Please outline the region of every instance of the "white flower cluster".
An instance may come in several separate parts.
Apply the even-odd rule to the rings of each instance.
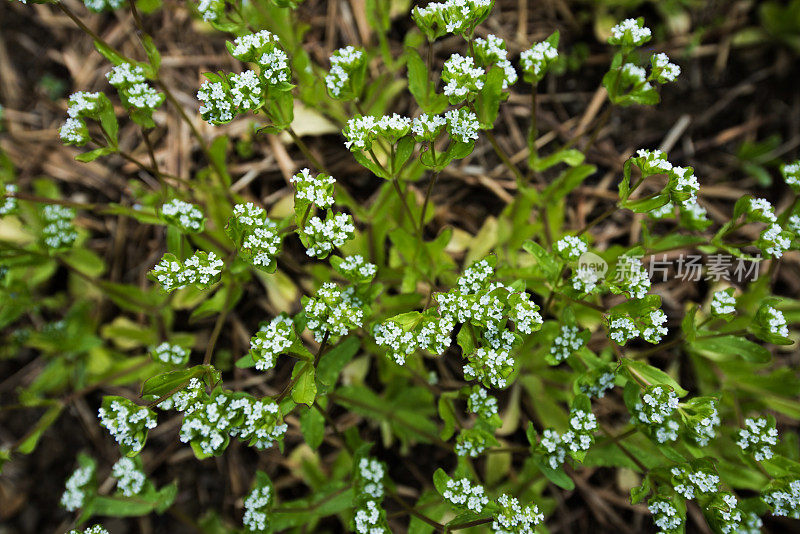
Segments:
[[[671,534],[678,531],[683,524],[684,520],[679,514],[675,506],[667,500],[657,498],[652,500],[648,504],[649,509],[654,518],[654,523],[660,530],[660,534]]]
[[[535,527],[544,521],[544,514],[539,511],[538,506],[534,504],[522,507],[517,499],[506,494],[502,494],[496,501],[500,509],[496,514],[492,526],[494,534],[533,534]]]
[[[795,234],[800,234],[800,215],[794,214],[789,217],[787,222],[787,226],[790,231]]]
[[[264,100],[263,89],[258,74],[252,70],[247,70],[240,73],[232,73],[229,78],[230,88],[230,96],[233,106],[241,112],[257,109],[264,104]]]
[[[456,104],[468,100],[472,100],[483,87],[485,79],[485,72],[483,68],[476,66],[472,57],[467,57],[454,53],[444,63],[441,77],[444,84],[443,91],[445,95],[449,97],[452,104]]]
[[[144,406],[139,406],[127,399],[120,397],[105,397],[103,407],[99,408],[98,413],[101,426],[105,427],[123,449],[127,449],[133,452],[139,452],[143,448],[148,430],[157,427],[155,412]]]
[[[478,132],[481,128],[476,114],[464,108],[448,110],[445,114],[445,118],[447,123],[447,128],[451,139],[464,143],[468,143],[478,139]]]
[[[112,467],[112,476],[117,479],[117,485],[118,489],[124,496],[128,497],[140,494],[144,486],[146,479],[145,473],[138,467],[133,459],[126,457],[121,457]]]
[[[14,195],[19,190],[15,184],[5,184],[4,188],[5,190],[5,196],[0,203],[0,217],[15,213],[18,207],[17,199]]]
[[[578,409],[574,409],[570,411],[569,424],[569,430],[561,436],[561,444],[572,452],[587,451],[594,442],[594,432],[598,427],[596,418],[593,413]]]
[[[761,534],[763,525],[762,519],[754,512],[746,512],[745,516],[735,534]]]
[[[713,315],[720,316],[735,313],[736,299],[732,293],[732,291],[726,290],[714,292],[711,303],[711,311]]]
[[[186,232],[198,232],[202,231],[205,221],[205,217],[198,207],[190,203],[177,199],[173,199],[161,206],[161,214],[166,221],[176,226]]]
[[[247,34],[237,37],[229,48],[231,55],[244,62],[254,62],[264,54],[274,49],[279,43],[278,37],[267,30],[263,30],[258,32]]]
[[[766,253],[776,258],[780,258],[783,254],[791,245],[791,239],[785,235],[781,226],[777,224],[772,224],[762,232],[759,239],[762,250]]]
[[[325,78],[326,85],[331,96],[335,98],[341,98],[345,96],[358,97],[354,92],[359,89],[351,86],[356,71],[365,67],[366,60],[364,51],[348,45],[347,47],[336,50],[330,58],[331,69]]]
[[[239,253],[255,266],[268,270],[274,265],[275,259],[280,250],[281,240],[276,223],[268,218],[264,209],[251,202],[241,204],[234,205],[232,218],[230,219],[229,226],[237,231],[241,240]]]
[[[552,429],[545,429],[537,447],[539,453],[543,455],[552,469],[558,469],[564,462],[566,455],[566,450],[563,445],[561,435],[556,431]]]
[[[454,450],[458,456],[466,456],[476,458],[485,451],[489,443],[485,434],[473,428],[473,429],[462,430],[457,437]]]
[[[192,283],[201,288],[207,288],[217,281],[218,277],[222,271],[223,261],[213,252],[198,251],[183,263],[171,254],[165,254],[160,262],[155,266],[151,272],[154,277],[166,292],[184,288]]]
[[[789,336],[787,322],[783,313],[771,306],[768,305],[763,308],[763,314],[765,326],[771,334],[781,337],[786,338]]]
[[[473,484],[466,478],[462,478],[458,480],[449,479],[446,483],[446,489],[443,493],[443,497],[452,504],[458,507],[465,507],[469,510],[476,513],[481,513],[485,505],[489,504],[489,500],[485,493],[484,487],[479,484]]]
[[[105,528],[98,524],[81,531],[74,529],[70,530],[68,534],[110,534]]]
[[[188,361],[190,354],[190,349],[184,347],[180,345],[164,342],[151,349],[151,355],[154,360],[160,362],[175,365],[185,365]]]
[[[771,222],[773,223],[777,221],[774,211],[774,207],[768,200],[761,198],[750,198],[748,206],[748,216],[754,220],[765,222]]]
[[[278,405],[269,399],[258,399],[246,394],[233,394],[229,392],[216,392],[185,413],[180,433],[180,440],[184,443],[191,443],[193,449],[205,456],[220,455],[229,443],[229,437],[236,437],[241,441],[260,450],[268,448],[283,436],[287,428],[287,424],[279,424],[280,412]]]
[[[356,282],[366,282],[371,280],[377,273],[377,267],[375,264],[368,262],[360,255],[352,255],[344,258],[336,268],[338,272],[350,280]]]
[[[114,10],[120,8],[123,4],[125,0],[83,0],[86,7],[90,10],[98,13],[107,10]]]
[[[358,465],[358,470],[356,479],[357,491],[358,495],[365,495],[373,499],[382,499],[384,495],[384,485],[385,467],[381,462],[373,458],[365,458],[360,459]]]
[[[308,256],[324,259],[332,252],[334,247],[340,247],[348,240],[354,238],[355,226],[351,215],[343,213],[329,214],[325,221],[316,216],[311,218],[303,229],[307,241],[306,252]]]
[[[378,504],[374,501],[370,500],[365,503],[363,507],[359,508],[356,512],[354,518],[355,532],[359,534],[387,534],[391,532],[385,525],[382,511]]]
[[[477,24],[487,16],[493,4],[492,0],[447,0],[443,2],[431,2],[425,7],[414,7],[413,17],[422,30],[427,34],[437,37],[451,33],[467,35],[474,29]]]
[[[695,499],[697,495],[712,495],[718,491],[719,477],[708,469],[702,468],[693,470],[689,467],[674,467],[670,470],[673,477],[673,486],[676,492],[681,495],[686,499]]]
[[[175,393],[158,404],[158,408],[164,410],[169,410],[174,409],[178,411],[189,413],[202,406],[203,400],[206,396],[205,388],[202,382],[197,378],[192,378],[184,389]]]
[[[735,496],[726,492],[721,493],[717,493],[713,501],[706,509],[712,521],[715,522],[720,532],[724,534],[733,534],[738,533],[742,520],[742,513],[738,506],[738,501]]]
[[[588,245],[580,237],[568,235],[556,242],[555,247],[556,251],[562,259],[569,261],[578,259],[580,256],[588,251]]]
[[[321,343],[327,333],[334,335],[347,335],[350,330],[362,326],[364,316],[363,303],[359,298],[355,296],[353,287],[342,289],[335,284],[327,281],[318,291],[316,297],[308,298],[304,303],[304,309],[307,319],[307,326],[314,334],[316,340]]]
[[[274,367],[277,357],[291,347],[296,339],[292,319],[285,315],[279,315],[271,320],[267,325],[262,326],[259,330],[250,340],[250,354],[255,363],[255,369],[265,371]]]
[[[584,338],[579,335],[580,329],[576,326],[566,325],[562,325],[560,329],[560,333],[556,336],[550,349],[550,354],[553,360],[558,363],[562,362],[584,346],[585,342]]]
[[[134,108],[141,110],[153,110],[160,106],[165,100],[165,95],[156,91],[146,81],[143,68],[138,65],[133,65],[129,63],[123,63],[116,66],[106,74],[109,83],[117,89],[124,103]]]
[[[197,9],[205,22],[215,22],[224,11],[225,4],[224,0],[199,0],[197,4]]]
[[[520,55],[520,62],[523,70],[527,78],[533,83],[538,83],[546,73],[549,68],[558,57],[558,51],[552,44],[546,41],[537,43],[531,48],[523,51]]]
[[[620,345],[625,345],[629,340],[633,339],[639,335],[639,330],[633,320],[629,316],[625,315],[623,316],[609,317],[609,337],[615,342]]]
[[[203,119],[212,124],[223,124],[231,121],[234,116],[234,110],[231,97],[228,90],[222,82],[211,82],[207,80],[202,83],[197,93],[197,99],[202,102],[199,111]]]
[[[86,502],[88,486],[90,486],[94,478],[96,471],[96,465],[93,463],[77,468],[68,479],[65,486],[65,491],[62,496],[60,503],[67,511],[72,512],[81,508]]]
[[[76,213],[74,209],[69,207],[53,204],[46,204],[42,211],[42,217],[44,226],[41,232],[41,236],[44,243],[48,248],[55,250],[61,249],[69,247],[74,243],[78,236],[73,223]]]
[[[479,386],[474,385],[470,393],[468,399],[468,408],[469,412],[476,414],[481,418],[485,419],[489,419],[498,414],[498,404],[496,398],[488,394],[487,390]]]
[[[672,390],[662,386],[648,386],[642,396],[641,402],[635,404],[632,422],[645,425],[659,443],[664,443],[677,440],[680,425],[677,420],[677,410],[679,402],[677,395]]]
[[[334,202],[333,191],[333,186],[336,182],[335,178],[323,173],[316,176],[311,176],[309,169],[305,168],[293,176],[290,181],[295,184],[296,190],[295,197],[313,204],[318,208],[325,209],[332,206]]]
[[[617,265],[617,274],[621,289],[629,294],[631,298],[641,299],[645,297],[651,285],[648,273],[639,258],[624,255],[619,257]]]
[[[412,122],[410,118],[404,117],[396,114],[390,115],[385,115],[379,118],[371,116],[357,116],[349,119],[345,128],[342,132],[346,139],[345,146],[352,151],[371,149],[373,142],[380,138],[385,138],[392,144],[398,139],[408,134],[410,130]]]
[[[745,453],[751,455],[758,461],[762,461],[773,457],[773,452],[772,447],[777,445],[778,437],[778,433],[774,423],[770,423],[766,418],[761,418],[755,419],[749,418],[745,420],[745,428],[738,431],[738,439],[737,443]]]
[[[651,36],[651,30],[635,19],[629,18],[615,25],[611,30],[611,35],[608,42],[613,45],[634,46],[640,46],[650,40]]]
[[[650,77],[662,84],[675,81],[682,71],[679,66],[670,62],[669,57],[664,53],[653,54],[651,58],[651,72]]]
[[[616,375],[610,371],[604,371],[602,372],[596,372],[588,375],[589,380],[579,384],[580,391],[588,396],[592,397],[603,398],[606,391],[614,387]]]
[[[493,34],[489,34],[486,39],[478,37],[474,41],[474,51],[477,58],[479,66],[484,67],[496,66],[502,69],[504,73],[503,90],[517,82],[518,77],[516,71],[507,57],[506,42]]]
[[[598,287],[598,283],[601,279],[601,274],[597,270],[590,266],[586,265],[573,270],[572,283],[573,290],[583,293],[593,293]]]
[[[424,316],[418,324],[411,330],[407,330],[390,318],[382,323],[374,326],[373,335],[376,343],[388,349],[387,355],[395,360],[398,365],[404,365],[407,357],[413,354],[418,350],[426,350],[434,354],[442,354],[451,344],[451,334],[455,324],[449,316],[437,317],[431,314]]]
[[[417,141],[424,141],[431,142],[436,140],[444,128],[447,124],[447,120],[441,115],[430,115],[423,113],[418,117],[413,119],[411,129]]]
[[[693,429],[694,431],[694,438],[700,446],[707,446],[710,440],[716,438],[716,428],[720,425],[721,421],[714,403],[712,401],[711,406],[711,412],[707,415],[695,420]]]
[[[771,507],[773,515],[800,519],[800,479],[784,480],[779,481],[768,491],[764,493],[762,497],[763,501]]]
[[[509,354],[508,350],[499,350],[481,347],[469,356],[470,363],[464,365],[463,370],[465,378],[469,380],[479,380],[485,384],[491,385],[496,388],[505,388],[507,384],[507,380],[513,371],[514,367],[514,360]]]
[[[107,98],[99,92],[92,93],[80,91],[72,94],[69,98],[67,113],[68,117],[60,130],[60,135],[61,139],[65,144],[82,146],[90,140],[88,130],[85,122],[85,118],[97,118]]]
[[[244,500],[244,507],[243,524],[248,531],[253,532],[266,532],[268,525],[268,514],[269,508],[272,502],[272,489],[270,485],[262,485],[254,488]]]
[[[644,324],[640,331],[642,338],[646,341],[653,344],[658,344],[661,340],[668,332],[667,327],[663,326],[667,321],[667,316],[661,309],[656,309],[649,312],[649,314],[643,319]]]
[[[794,162],[782,165],[781,169],[781,173],[784,179],[785,183],[794,189],[800,188],[800,160]]]

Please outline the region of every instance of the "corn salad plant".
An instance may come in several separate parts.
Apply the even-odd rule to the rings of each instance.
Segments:
[[[558,31],[520,51],[481,27],[493,14],[494,0],[449,0],[416,5],[399,15],[413,25],[398,56],[386,41],[396,3],[368,0],[366,16],[379,42],[374,46],[342,46],[320,65],[303,49],[304,30],[290,1],[202,0],[188,4],[195,19],[229,36],[226,61],[194,88],[198,108],[186,111],[162,76],[161,56],[137,2],[85,0],[90,11],[130,11],[141,54],[129,58],[94,31],[65,2],[50,3],[88,33],[105,62],[107,87],[93,92],[80,87],[68,100],[60,137],[82,163],[121,156],[148,178],[129,184],[134,203],[92,204],[66,199],[53,180],[39,179],[20,187],[9,159],[4,157],[2,219],[2,270],[4,357],[36,353],[38,374],[19,393],[17,403],[40,418],[0,452],[3,463],[33,453],[49,427],[86,398],[95,414],[93,435],[117,452],[111,460],[77,451],[60,503],[77,533],[105,533],[104,518],[173,513],[192,480],[158,484],[150,475],[164,460],[160,446],[196,457],[197,469],[244,456],[256,467],[234,485],[238,524],[210,510],[194,526],[209,533],[347,530],[358,533],[487,531],[498,533],[545,532],[562,494],[586,486],[584,471],[602,468],[628,477],[631,506],[652,514],[652,530],[671,534],[699,528],[722,533],[758,533],[767,517],[797,529],[800,517],[799,378],[778,347],[795,344],[800,303],[773,292],[772,275],[782,257],[800,249],[800,162],[787,161],[780,169],[791,204],[779,210],[764,198],[744,195],[721,220],[710,217],[691,161],[676,161],[661,150],[643,146],[613,169],[613,196],[580,227],[570,227],[565,213],[579,187],[599,173],[585,155],[614,109],[656,105],[682,73],[676,62],[651,48],[654,35],[641,18],[623,20],[609,29],[607,43],[613,57],[601,81],[605,110],[580,136],[557,147],[543,142],[536,119],[538,91],[564,60]],[[516,192],[496,221],[496,234],[481,233],[465,251],[462,235],[437,223],[437,179],[480,148],[494,154]],[[275,203],[233,185],[226,123],[246,122],[254,144],[282,136],[301,150],[307,165],[286,180],[292,194]],[[114,218],[152,229],[154,250],[140,253],[147,279],[141,283],[125,282],[91,247],[92,219]],[[655,259],[670,250],[698,250],[709,262],[695,266],[708,282],[708,297],[681,303],[682,315],[668,314],[652,284]],[[370,177],[372,194],[365,201],[350,176],[332,173],[294,130],[297,109],[311,109],[336,125],[341,150]],[[150,140],[169,112],[185,122],[199,147],[199,168],[186,178],[161,171]],[[499,114],[512,93],[530,98],[526,151],[520,158],[507,154],[496,138]],[[596,233],[610,217],[633,217],[637,239],[596,248]],[[742,284],[725,284],[718,258],[762,271]],[[138,126],[145,159],[119,141],[120,122]],[[286,490],[281,457],[299,466],[306,488]],[[246,325],[247,346],[232,342],[231,325]],[[269,303],[243,323],[238,316],[266,297]],[[415,473],[416,487],[395,479],[406,467]],[[52,295],[54,278],[67,274],[67,290]]]

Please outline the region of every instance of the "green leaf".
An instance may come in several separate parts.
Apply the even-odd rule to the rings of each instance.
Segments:
[[[92,162],[100,157],[115,153],[117,149],[113,147],[101,147],[90,151],[82,153],[75,156],[75,160],[81,162]]]
[[[323,384],[329,386],[333,386],[336,382],[341,371],[348,362],[353,358],[360,348],[361,340],[357,337],[353,336],[344,339],[337,345],[323,354],[318,364],[316,374],[317,379]]]
[[[208,371],[206,366],[199,365],[186,369],[172,371],[155,376],[144,382],[141,393],[141,397],[152,395],[159,398],[171,392],[176,391],[187,385],[192,378],[196,378],[201,376]]]
[[[504,95],[502,86],[505,76],[503,69],[495,66],[487,73],[485,82],[483,87],[479,93],[476,102],[476,109],[482,128],[488,129],[492,128],[497,117],[500,103]]]
[[[291,380],[295,380],[291,395],[292,399],[299,404],[305,404],[310,407],[313,405],[317,392],[314,367],[308,362],[298,361],[294,367]]]
[[[559,201],[577,187],[588,177],[595,173],[597,169],[594,165],[580,165],[566,170],[559,175],[545,190],[543,194],[545,201],[554,202]]]
[[[157,74],[160,68],[161,62],[161,56],[151,36],[147,34],[143,34],[141,40],[154,74]]]
[[[322,414],[316,409],[312,407],[305,411],[300,417],[300,425],[301,431],[306,442],[311,448],[315,450],[319,448],[323,441],[325,430],[325,420]]]
[[[679,397],[683,397],[687,395],[688,391],[681,387],[676,380],[663,371],[645,362],[622,358],[622,364],[630,375],[653,385],[664,385],[670,387]]]
[[[442,468],[437,468],[433,475],[433,479],[434,485],[437,491],[442,495],[447,491],[447,484],[451,479]]]
[[[16,448],[17,452],[24,454],[28,454],[34,451],[37,445],[39,440],[43,434],[58,418],[63,408],[63,404],[57,404],[50,407],[42,416]]]
[[[704,356],[714,361],[727,361],[740,357],[746,361],[758,363],[768,363],[771,359],[771,353],[765,348],[741,336],[727,335],[723,336],[706,338],[697,338],[689,346]]]
[[[540,159],[535,151],[531,152],[529,160],[529,164],[534,171],[541,172],[557,164],[562,162],[572,167],[580,165],[584,161],[585,156],[580,150],[574,149],[566,149],[562,148],[552,154]]]

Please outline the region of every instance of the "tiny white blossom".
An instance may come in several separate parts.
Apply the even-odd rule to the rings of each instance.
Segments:
[[[738,431],[738,438],[737,443],[744,452],[753,456],[757,461],[761,461],[771,459],[773,455],[772,447],[778,444],[778,432],[773,423],[771,426],[766,418],[761,418],[755,419],[749,418],[745,420],[745,428]]]
[[[136,464],[133,459],[126,457],[122,457],[112,466],[112,476],[117,479],[117,486],[119,490],[124,496],[128,497],[140,494],[144,486],[146,479],[145,474]]]

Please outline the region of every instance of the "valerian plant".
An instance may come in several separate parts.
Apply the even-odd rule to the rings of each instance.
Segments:
[[[243,117],[255,124],[253,135],[286,133],[303,153],[309,165],[287,179],[293,202],[273,206],[231,187],[226,134],[207,142],[161,77],[161,57],[131,4],[145,61],[128,58],[93,32],[64,3],[55,4],[90,34],[108,63],[105,90],[70,95],[60,139],[81,149],[80,162],[120,155],[156,179],[135,187],[136,205],[68,202],[50,180],[38,180],[25,192],[4,158],[2,218],[22,222],[23,236],[2,242],[2,314],[8,356],[26,346],[42,353],[44,370],[20,395],[20,404],[45,410],[38,422],[1,454],[4,460],[33,452],[44,433],[74,400],[96,390],[105,393],[95,407],[102,438],[119,449],[115,464],[78,453],[60,503],[81,524],[95,517],[164,513],[182,489],[182,479],[158,488],[148,477],[148,435],[158,432],[201,460],[237,451],[315,459],[304,474],[308,496],[284,493],[262,469],[240,491],[241,523],[224,531],[266,532],[315,527],[326,517],[355,532],[451,532],[479,526],[498,533],[543,531],[557,504],[547,484],[571,491],[586,468],[607,467],[634,473],[630,502],[647,504],[656,528],[668,534],[686,531],[688,509],[696,509],[714,532],[757,532],[765,514],[800,519],[800,472],[796,435],[787,429],[800,418],[800,379],[770,349],[794,343],[798,302],[773,296],[770,275],[780,257],[800,247],[800,162],[787,162],[780,171],[795,200],[781,212],[763,198],[742,197],[721,224],[707,217],[700,177],[659,150],[642,147],[614,171],[617,198],[582,228],[568,228],[564,212],[573,192],[598,171],[574,140],[556,148],[539,143],[536,91],[561,58],[559,31],[519,52],[495,35],[475,31],[493,13],[491,0],[450,0],[412,7],[415,26],[399,58],[389,50],[350,45],[336,50],[326,64],[316,64],[302,46],[303,31],[290,10],[296,2],[203,0],[191,6],[198,18],[233,36],[226,47],[236,71],[209,72],[196,88],[197,114],[213,128]],[[486,142],[516,183],[516,194],[499,217],[497,235],[484,244],[478,236],[461,256],[451,227],[434,234],[437,208],[433,198],[440,175]],[[682,248],[749,259],[768,258],[770,271],[743,287],[715,287],[704,302],[687,303],[683,317],[665,313],[642,257]],[[642,19],[627,19],[612,27],[607,41],[614,56],[602,81],[608,106],[654,106],[682,70],[665,55],[643,48],[654,37]],[[142,250],[149,281],[144,287],[103,277],[108,265],[88,245],[92,227],[81,220],[89,215],[127,218],[162,229],[157,258]],[[340,125],[342,149],[371,175],[376,191],[367,202],[356,199],[349,176],[332,175],[293,129],[295,111],[304,105]],[[189,179],[161,172],[148,138],[164,109],[188,123],[208,166]],[[531,94],[527,168],[519,168],[494,137],[499,111],[513,90]],[[281,293],[289,271],[301,277],[296,290],[253,323],[248,347],[222,347],[227,322],[243,300]],[[638,241],[596,249],[592,230],[617,212],[636,213]],[[76,294],[86,293],[59,316],[54,312],[63,301],[43,300],[44,283],[64,268]],[[412,492],[393,480],[404,463],[417,463],[411,450],[435,452]],[[142,162],[119,142],[119,120],[136,124],[152,158]],[[390,2],[366,1],[371,27],[386,34]],[[100,325],[90,303],[108,300],[120,315]],[[375,425],[339,427],[330,414],[344,410]],[[386,90],[413,102],[413,117],[394,112]],[[655,354],[687,354],[686,367],[655,365]],[[91,11],[125,9],[125,2],[85,1]],[[210,335],[187,330],[202,319],[214,319]],[[437,40],[450,36],[453,53],[439,58]],[[743,243],[738,231],[747,224],[759,237]],[[329,448],[331,467],[319,470],[321,447]],[[73,532],[106,533],[98,524]],[[138,391],[113,386],[140,383]],[[179,424],[159,428],[170,417]],[[101,484],[107,473],[117,484]]]

